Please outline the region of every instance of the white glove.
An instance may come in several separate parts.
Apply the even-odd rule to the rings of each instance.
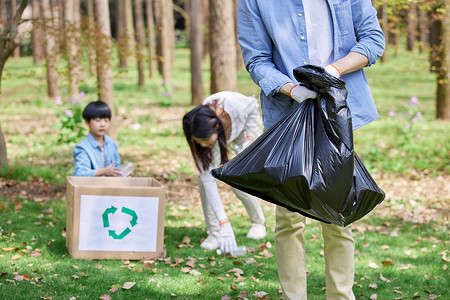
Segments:
[[[318,95],[316,92],[310,90],[304,86],[300,86],[296,85],[291,90],[289,94],[290,97],[296,101],[300,103],[307,99],[316,99]]]
[[[334,65],[330,64],[328,65],[324,68],[326,72],[333,76],[337,78],[340,78],[341,74],[340,72]]]
[[[232,253],[236,250],[237,246],[234,232],[231,226],[231,222],[227,222],[221,225],[220,226],[220,250],[221,250],[223,254],[230,253]]]

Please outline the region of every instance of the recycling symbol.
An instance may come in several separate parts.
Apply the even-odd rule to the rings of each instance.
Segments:
[[[117,207],[112,206],[109,208],[105,209],[105,210],[102,215],[103,223],[104,228],[110,227],[109,226],[109,214],[113,214],[117,211]],[[129,215],[133,218],[129,221],[132,228],[133,227],[137,224],[137,219],[138,219],[137,215],[135,211],[125,207],[122,207],[121,212]],[[131,230],[128,226],[127,228],[123,230],[120,234],[117,234],[115,230],[109,230],[109,236],[110,236],[114,239],[122,239],[126,236],[131,232]]]

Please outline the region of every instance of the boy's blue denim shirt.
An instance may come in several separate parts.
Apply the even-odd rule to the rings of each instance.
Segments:
[[[74,164],[75,167],[74,172],[74,176],[88,176],[95,177],[95,170],[101,168],[102,163],[101,148],[90,132],[87,137],[82,140],[79,144],[75,146],[73,150]],[[113,139],[106,135],[104,137],[104,146],[105,166],[109,166],[114,160],[115,164],[114,166],[120,168],[121,162],[117,143]]]
[[[260,101],[266,130],[295,107],[298,103],[278,91],[285,83],[292,82],[297,83],[293,75],[293,69],[309,63],[308,44],[308,39],[320,39],[320,36],[307,36],[304,10],[302,1],[294,0],[273,1],[265,0],[239,0],[238,21],[238,38],[242,51],[245,64],[254,82],[261,87]],[[377,18],[377,13],[370,0],[327,0],[332,19],[334,54],[334,61],[341,59],[352,51],[365,55],[369,61],[368,66],[374,63],[384,52],[385,40]],[[341,79],[345,81],[348,92],[348,104],[352,114],[353,130],[363,126],[375,120],[378,116],[375,105],[364,71],[361,69],[351,73],[342,75]]]

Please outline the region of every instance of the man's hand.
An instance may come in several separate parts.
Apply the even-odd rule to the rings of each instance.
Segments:
[[[116,162],[112,162],[112,163],[104,168],[97,169],[95,173],[96,176],[100,176],[104,175],[109,176],[121,177],[122,175],[122,170],[119,168],[114,167],[115,163]]]
[[[316,99],[318,95],[316,92],[312,91],[307,88],[303,86],[294,85],[296,86],[292,87],[289,93],[289,96],[296,101],[300,103],[307,99]]]
[[[220,250],[221,250],[223,254],[228,253],[232,253],[236,250],[237,246],[234,232],[229,221],[225,221],[227,222],[223,222],[220,226]]]

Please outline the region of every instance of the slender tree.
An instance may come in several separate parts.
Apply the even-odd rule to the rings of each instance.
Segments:
[[[442,0],[438,3],[441,13],[436,21],[436,25],[438,44],[439,46],[437,64],[437,80],[436,103],[436,115],[437,119],[446,120],[450,120],[450,5],[444,0]]]
[[[135,55],[135,43],[136,45],[135,38],[134,22],[133,17],[133,5],[132,0],[125,0],[124,3],[125,22],[126,42],[127,43],[126,50],[126,56],[127,60]]]
[[[171,65],[172,49],[171,50],[172,40],[171,35],[173,32],[173,28],[170,27],[170,19],[169,14],[173,13],[169,9],[169,1],[163,0],[155,0],[155,12],[157,28],[157,43],[158,67],[159,71],[163,78],[164,85],[169,88],[171,84],[171,74],[170,69]]]
[[[111,61],[111,40],[110,17],[108,2],[108,0],[95,0],[95,10],[97,30],[99,35],[96,46],[97,56],[97,68],[98,90],[99,99],[104,102],[107,103],[110,108],[112,113],[111,124],[109,131],[110,136],[115,139],[117,138],[117,130],[113,97],[113,81]]]
[[[11,14],[14,16],[17,10],[16,0],[10,0],[11,8]],[[16,48],[15,48],[13,53],[13,57],[18,58],[20,57],[20,41],[19,43]],[[20,37],[19,38],[20,40]]]
[[[4,3],[0,3],[2,7],[0,13],[0,95],[1,93],[1,81],[3,69],[7,59],[12,55],[14,50],[19,43],[18,31],[18,27],[23,12],[29,0],[22,0],[21,4],[14,15],[9,22],[6,19],[6,13],[4,9]]]
[[[236,89],[236,51],[233,12],[233,2],[228,0],[209,0],[210,10],[210,46],[211,51],[210,55],[211,71],[211,93],[215,93],[221,91],[228,90],[232,91]]]
[[[33,25],[32,34],[33,56],[33,60],[35,64],[36,64],[43,60],[45,56],[44,55],[44,45],[43,41],[44,37],[42,20],[40,10],[39,0],[32,0],[32,11]]]
[[[76,97],[79,93],[79,80],[81,73],[80,63],[81,49],[80,44],[81,40],[80,33],[80,0],[66,0],[65,5],[65,42],[67,53],[68,69],[69,95],[72,97]]]
[[[87,13],[88,43],[88,47],[89,69],[89,73],[93,75],[96,75],[96,56],[94,42],[95,44],[95,25],[94,8],[94,4],[93,0],[87,0]]]
[[[124,0],[116,0],[116,26],[117,46],[119,61],[119,68],[127,68],[127,38],[125,22],[125,4]]]
[[[203,99],[204,95],[202,80],[202,73],[203,33],[202,26],[203,22],[202,9],[202,0],[190,0],[190,7],[189,11],[191,12],[190,23],[190,47],[191,57],[190,61],[191,79],[191,93],[192,97],[191,104],[200,104]]]
[[[417,11],[417,4],[415,3],[411,3],[408,5],[407,18],[407,50],[409,51],[413,51],[416,39]]]
[[[236,51],[236,69],[239,70],[243,70],[244,68],[244,63],[242,55],[241,48],[237,40],[238,36],[237,23],[238,0],[233,0],[234,5],[233,6],[234,26],[235,39]]]
[[[382,1],[381,8],[380,6],[381,16],[381,24],[385,37],[385,50],[381,58],[382,62],[387,62],[388,58],[389,37],[389,25],[388,18],[387,5],[386,1]]]
[[[134,0],[134,8],[136,28],[136,40],[137,38],[136,47],[136,53],[138,72],[138,83],[139,87],[144,87],[144,61],[145,39],[144,17],[143,14],[143,4],[142,0]]]
[[[146,0],[147,29],[148,49],[148,60],[149,76],[150,78],[154,78],[155,68],[155,63],[154,65],[155,57],[155,48],[154,19],[153,8],[152,6],[153,0]]]
[[[44,19],[45,51],[46,62],[47,72],[47,78],[48,94],[50,97],[54,97],[58,95],[58,88],[57,81],[58,77],[57,73],[56,66],[58,59],[58,52],[55,35],[55,29],[54,24],[52,20],[52,16],[50,2],[49,0],[40,0],[42,15]]]

